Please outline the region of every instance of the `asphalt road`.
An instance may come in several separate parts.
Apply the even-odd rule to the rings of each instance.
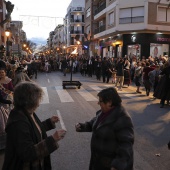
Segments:
[[[64,90],[62,88],[62,80],[70,80],[70,74],[67,74],[65,78],[61,72],[54,72],[50,73],[38,73],[38,79],[32,79],[35,81],[42,87],[45,93],[45,97],[37,111],[37,114],[41,120],[43,120],[54,115],[60,116],[60,123],[58,123],[56,129],[66,128],[67,132],[65,138],[59,142],[60,146],[58,150],[51,154],[53,170],[88,170],[88,168],[90,157],[90,145],[91,133],[79,133],[75,132],[75,124],[78,122],[83,122],[91,119],[99,108],[97,94],[100,90],[114,85],[111,83],[106,84],[96,80],[95,77],[82,77],[79,73],[73,74],[72,80],[79,81],[83,84],[80,89],[74,88],[68,88]],[[169,162],[170,152],[167,148],[167,144],[170,139],[170,135],[169,131],[170,127],[169,123],[170,119],[170,106],[166,106],[165,108],[159,108],[159,100],[154,100],[151,93],[149,97],[145,95],[144,91],[140,94],[135,93],[136,89],[132,84],[128,87],[123,88],[123,91],[119,91],[119,93],[122,98],[123,104],[131,116],[135,127],[134,162],[134,170],[170,170],[170,160]],[[0,170],[3,160],[3,153],[1,150],[0,155]],[[51,134],[56,130],[53,130],[47,133]]]

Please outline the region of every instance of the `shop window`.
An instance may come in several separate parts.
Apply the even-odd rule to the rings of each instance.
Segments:
[[[137,44],[133,45],[128,45],[127,49],[128,47],[128,50],[127,51],[129,56],[135,56],[140,58],[141,54],[141,45],[140,44]]]
[[[165,55],[163,54],[168,54],[169,49],[169,45],[167,44],[159,44],[151,43],[150,46],[150,55],[153,57],[157,57]]]

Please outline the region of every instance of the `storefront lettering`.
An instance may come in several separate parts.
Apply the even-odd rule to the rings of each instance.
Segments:
[[[157,38],[157,41],[168,42],[170,42],[170,38]]]

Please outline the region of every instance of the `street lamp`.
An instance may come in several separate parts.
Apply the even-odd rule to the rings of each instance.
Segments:
[[[77,51],[79,56],[79,49],[80,41],[77,41],[78,46]]]
[[[27,45],[25,44],[23,44],[23,46],[25,49]]]
[[[7,38],[6,45],[6,56],[9,56],[9,40],[10,32],[11,31],[7,30],[6,29],[5,34]]]
[[[65,54],[65,52],[66,46],[63,46],[64,52],[64,56]]]

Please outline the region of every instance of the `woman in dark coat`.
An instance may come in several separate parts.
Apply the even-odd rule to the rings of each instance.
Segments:
[[[43,122],[42,123],[36,115],[35,111],[39,105],[42,97],[43,92],[41,88],[37,84],[30,82],[23,82],[18,84],[15,88],[14,93],[14,108],[11,112],[8,119],[6,127],[7,139],[6,143],[5,156],[4,162],[2,170],[51,170],[50,154],[54,151],[59,147],[57,142],[65,136],[65,130],[59,130],[55,132],[52,136],[47,137],[46,131],[47,131],[55,127],[55,123],[59,120],[57,116],[52,117]]]
[[[84,123],[80,123],[76,124],[76,131],[81,132],[92,132],[91,145],[91,158],[90,163],[89,170],[133,170],[133,153],[134,133],[132,121],[128,113],[121,104],[121,99],[117,92],[115,88],[107,88],[98,93],[99,99],[99,104],[102,110],[97,111],[96,115],[93,119],[89,121]]]
[[[170,60],[169,60],[164,68],[163,68],[161,73],[159,74],[163,76],[161,77],[156,89],[154,93],[154,97],[159,98],[157,99],[161,99],[160,103],[160,105],[161,103],[160,108],[163,108],[165,103],[165,101],[166,99],[168,104],[169,103],[170,97]]]

